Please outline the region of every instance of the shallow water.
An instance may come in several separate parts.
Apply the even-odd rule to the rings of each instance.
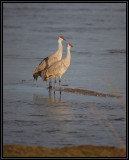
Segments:
[[[56,147],[62,147],[68,145],[85,145],[89,144],[94,145],[105,145],[121,147],[126,141],[126,116],[124,107],[122,103],[126,103],[126,7],[124,3],[40,3],[4,3],[3,10],[3,144],[10,144],[40,145],[51,148]],[[43,83],[41,78],[34,82],[29,81],[32,77],[34,68],[39,64],[42,59],[56,51],[57,47],[57,38],[62,34],[67,41],[63,43],[63,58],[66,54],[66,44],[70,42],[74,46],[71,49],[71,64],[69,68],[62,78],[62,87],[67,88],[74,88],[88,90],[101,93],[110,94],[120,94],[122,99],[107,97],[109,98],[62,92],[61,97],[58,90],[54,97],[53,90],[50,94],[47,89],[49,83]]]

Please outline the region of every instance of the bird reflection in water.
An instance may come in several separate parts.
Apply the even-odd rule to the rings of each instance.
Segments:
[[[61,94],[55,94],[54,92],[52,97],[52,91],[50,91],[49,94],[49,102],[54,105],[54,107],[50,107],[49,106],[48,111],[52,113],[54,119],[59,120],[72,120],[73,116],[74,115],[70,114],[69,102],[67,101],[61,100]],[[59,96],[58,100],[57,97],[57,96]]]
[[[65,103],[65,101],[62,101],[61,98],[61,94],[56,94],[53,92],[51,91],[53,90],[49,90],[48,95],[49,96],[38,94],[34,94],[34,98],[33,99],[36,103],[37,104],[42,104],[46,105],[44,104],[49,105],[47,104],[52,105],[53,103],[54,107],[57,103],[60,103],[61,106],[61,103]]]
[[[43,114],[48,115],[48,119],[50,114],[51,115],[51,119],[62,120],[70,120],[74,117],[73,116],[70,112],[69,101],[62,100],[61,93],[60,95],[57,91],[55,95],[53,91],[50,91],[48,95],[48,97],[47,97],[43,95],[34,95],[34,101],[40,106],[40,110],[42,106],[42,110]]]
[[[49,102],[61,102],[61,92],[60,92],[58,100],[56,99],[56,95],[54,91],[53,95],[55,96],[52,96],[52,89],[49,89]]]

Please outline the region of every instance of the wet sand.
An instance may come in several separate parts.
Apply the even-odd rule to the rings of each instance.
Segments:
[[[89,90],[86,90],[74,88],[62,88],[60,89],[56,89],[56,91],[60,91],[63,92],[61,91],[66,92],[76,93],[80,94],[92,96],[108,97],[112,97],[113,99],[113,97],[117,98],[121,98],[122,97],[118,95],[108,94],[101,93]]]

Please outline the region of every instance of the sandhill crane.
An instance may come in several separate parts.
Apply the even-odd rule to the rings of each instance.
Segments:
[[[61,91],[61,89],[61,78],[64,73],[65,73],[68,68],[70,64],[71,55],[70,54],[70,49],[72,46],[72,44],[70,43],[68,43],[67,48],[67,56],[63,59],[57,62],[52,65],[47,69],[45,71],[43,74],[43,80],[46,81],[49,79],[52,79],[50,78],[55,77],[55,87],[56,89],[56,80],[59,76],[59,85]],[[55,93],[55,89],[54,90]],[[60,90],[60,94],[61,92]]]
[[[35,69],[33,75],[35,81],[36,78],[36,81],[39,75],[41,78],[42,74],[41,76],[41,70],[43,74],[43,71],[50,67],[51,65],[60,60],[61,60],[62,56],[62,51],[63,49],[62,44],[62,40],[65,40],[63,36],[60,36],[58,39],[58,48],[56,52],[49,56],[43,59],[40,63]],[[51,79],[50,79],[49,83],[49,87],[50,87]]]

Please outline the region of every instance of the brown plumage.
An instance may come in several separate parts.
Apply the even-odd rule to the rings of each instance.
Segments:
[[[58,39],[58,47],[57,51],[53,54],[43,59],[40,63],[35,69],[33,75],[34,79],[38,80],[37,79],[39,75],[41,77],[43,72],[53,64],[58,61],[61,60],[62,56],[62,51],[63,49],[62,44],[62,40],[65,40],[63,36],[60,36]]]
[[[47,69],[43,72],[43,80],[46,81],[49,79],[51,79],[53,77],[57,78],[55,80],[55,84],[56,82],[56,80],[59,76],[59,82],[61,82],[61,78],[64,73],[65,73],[68,68],[70,64],[71,55],[70,54],[70,48],[73,46],[69,43],[67,46],[67,56],[63,59],[57,62],[52,65]]]

